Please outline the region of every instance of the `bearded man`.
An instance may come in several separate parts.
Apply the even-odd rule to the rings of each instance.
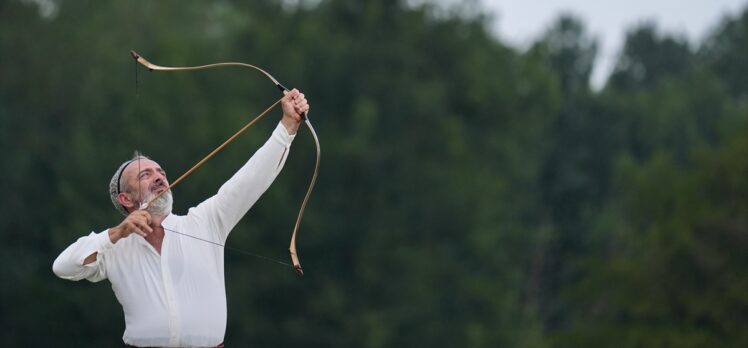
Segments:
[[[166,173],[157,162],[137,153],[133,158],[121,164],[113,176],[109,188],[110,197],[116,209],[126,216],[118,225],[80,238],[61,253],[53,264],[53,272],[61,278],[75,281],[85,279],[95,283],[108,278],[117,299],[122,306],[126,325],[123,340],[128,347],[222,347],[226,328],[227,312],[224,276],[224,249],[192,238],[184,238],[183,234],[223,245],[234,226],[267,189],[282,169],[292,142],[302,120],[301,115],[310,109],[304,95],[295,89],[286,93],[281,102],[283,111],[282,119],[266,143],[211,197],[191,209],[184,216],[172,214],[172,198]]]

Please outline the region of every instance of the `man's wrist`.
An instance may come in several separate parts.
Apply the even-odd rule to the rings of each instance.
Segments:
[[[112,244],[116,243],[120,238],[121,240],[121,229],[118,227],[113,227],[108,230],[108,232],[109,238]]]
[[[283,116],[281,123],[283,124],[287,131],[289,135],[293,135],[296,134],[300,125],[300,122],[298,122],[292,118],[287,116]]]

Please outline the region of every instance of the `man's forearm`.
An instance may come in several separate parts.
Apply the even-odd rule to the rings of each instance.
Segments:
[[[279,124],[267,142],[219,189],[217,194],[207,200],[189,212],[198,216],[210,217],[215,231],[219,232],[219,240],[223,242],[232,228],[268,188],[280,172],[287,157],[293,137],[283,125]]]
[[[54,262],[53,267],[53,272],[60,278],[77,281],[83,279],[88,279],[92,281],[97,281],[107,278],[103,269],[97,265],[92,265],[99,258],[99,252],[111,248],[111,241],[109,238],[109,230],[101,233],[92,233],[87,236],[79,238],[76,242],[67,247],[57,258]]]

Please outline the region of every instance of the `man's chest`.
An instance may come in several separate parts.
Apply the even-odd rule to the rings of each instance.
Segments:
[[[189,240],[182,240],[177,236],[168,235],[155,244],[141,238],[125,248],[114,253],[106,261],[108,277],[113,284],[122,284],[126,287],[147,287],[158,289],[173,286],[187,285],[213,278],[218,274],[222,274],[221,255],[210,245]]]

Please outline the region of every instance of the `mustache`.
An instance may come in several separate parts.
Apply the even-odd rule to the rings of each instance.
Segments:
[[[163,181],[159,181],[154,183],[149,187],[149,189],[152,193],[161,188],[168,188],[168,185]]]

